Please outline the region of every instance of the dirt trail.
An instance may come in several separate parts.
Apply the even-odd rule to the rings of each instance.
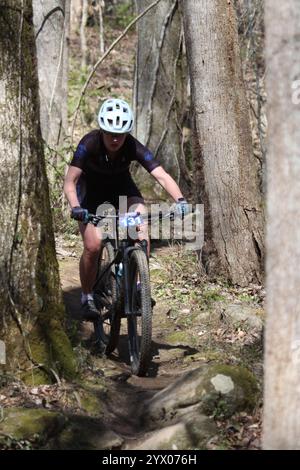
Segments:
[[[105,420],[112,430],[125,438],[125,445],[133,439],[139,439],[145,432],[141,418],[142,406],[144,401],[171,383],[189,367],[182,360],[189,355],[198,352],[195,348],[191,347],[187,344],[172,345],[165,341],[165,337],[174,331],[174,326],[166,327],[166,319],[170,310],[158,300],[154,309],[153,322],[153,335],[152,360],[147,377],[138,377],[131,375],[129,361],[126,332],[126,320],[122,318],[121,334],[118,349],[110,358],[101,358],[98,362],[103,371],[109,391],[105,400]],[[67,256],[59,257],[61,281],[65,303],[69,318],[79,320],[77,324],[80,338],[83,342],[88,341],[92,334],[92,325],[87,322],[80,322],[80,285],[78,271],[79,257]]]
[[[153,248],[150,259],[150,266],[152,295],[157,301],[153,316],[153,335],[152,360],[147,377],[138,377],[131,375],[128,354],[126,330],[126,320],[123,319],[118,350],[109,358],[103,358],[93,354],[89,342],[92,332],[92,325],[86,322],[80,322],[80,287],[78,270],[81,247],[79,239],[74,237],[74,242],[68,245],[63,242],[58,252],[61,280],[69,321],[72,325],[72,331],[77,330],[77,344],[85,353],[81,363],[89,383],[99,376],[105,389],[105,393],[100,394],[98,400],[101,404],[101,412],[98,416],[107,426],[123,440],[122,448],[132,448],[148,435],[149,430],[144,424],[143,418],[145,401],[172,383],[185,372],[208,363],[219,363],[245,366],[259,378],[262,374],[261,319],[263,315],[263,303],[264,292],[261,286],[250,286],[244,289],[231,287],[220,282],[209,282],[200,275],[195,254],[184,252],[180,246],[174,245]],[[248,417],[250,424],[257,426],[258,417]],[[242,434],[237,439],[239,444]]]

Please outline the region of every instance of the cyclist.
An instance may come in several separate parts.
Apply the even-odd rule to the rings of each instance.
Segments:
[[[117,209],[119,204],[119,196],[127,196],[128,207],[142,213],[145,211],[144,200],[139,190],[132,179],[129,166],[132,161],[138,161],[158,182],[176,202],[176,209],[181,213],[188,213],[188,206],[176,182],[162,167],[148,148],[143,145],[131,135],[134,120],[132,111],[128,103],[121,99],[107,99],[101,106],[98,116],[99,129],[91,131],[82,138],[77,147],[65,178],[64,189],[65,194],[71,207],[71,217],[78,220],[84,247],[80,262],[80,277],[82,288],[81,300],[83,309],[83,318],[87,320],[94,320],[100,317],[94,302],[92,289],[96,279],[98,258],[101,242],[96,228],[91,224],[85,224],[88,213],[96,213],[97,207],[106,201],[110,201]],[[139,237],[147,238],[147,233],[142,233]]]

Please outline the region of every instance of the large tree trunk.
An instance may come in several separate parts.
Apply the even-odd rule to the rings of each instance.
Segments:
[[[52,369],[70,376],[76,372],[72,349],[63,328],[64,314],[59,285],[58,265],[56,259],[48,189],[39,121],[38,80],[36,66],[36,55],[32,15],[32,2],[28,0],[16,4],[15,0],[7,0],[6,5],[1,7],[0,22],[0,108],[6,112],[0,112],[0,163],[2,183],[0,187],[0,211],[2,219],[2,226],[0,234],[0,284],[1,296],[0,319],[0,338],[6,343],[7,353],[7,368],[14,371],[18,370],[25,378],[35,377],[35,380],[45,380],[45,375]]]
[[[300,449],[300,309],[299,305],[300,281],[300,183],[300,103],[298,99],[300,87],[299,76],[299,63],[300,41],[299,31],[300,17],[300,3],[296,0],[290,0],[283,2],[276,0],[266,0],[265,20],[266,24],[266,50],[269,138],[267,158],[268,182],[267,277],[267,311],[265,365],[264,432],[264,449]]]
[[[189,174],[186,168],[185,157],[183,150],[183,128],[187,107],[187,67],[183,44],[183,29],[182,18],[178,0],[166,0],[160,3],[151,14],[145,16],[138,24],[138,43],[136,64],[135,91],[136,134],[138,139],[151,149],[161,162],[166,170],[180,183],[184,191],[188,191],[190,180]],[[140,0],[136,2],[138,14],[151,4],[153,0]]]
[[[260,281],[262,274],[263,244],[263,216],[257,174],[257,162],[253,155],[249,115],[241,67],[235,13],[231,2],[216,0],[186,0],[182,2],[184,14],[185,32],[191,81],[192,101],[194,108],[197,152],[195,164],[197,183],[196,190],[199,202],[203,202],[205,206],[205,232],[206,244],[203,251],[203,261],[209,274],[223,274],[235,284],[245,285],[252,281]]]
[[[38,67],[40,103],[41,126],[43,139],[51,147],[56,148],[62,141],[65,136],[67,128],[67,116],[65,103],[67,102],[67,77],[64,71],[64,66],[66,58],[66,39],[67,35],[66,26],[69,22],[68,18],[69,12],[69,5],[67,9],[68,14],[66,16],[66,4],[69,0],[33,0],[34,22],[35,27]]]
[[[253,142],[253,152],[259,164],[259,175],[261,191],[266,194],[266,133],[267,129],[266,114],[265,70],[264,45],[264,0],[235,0],[234,3],[237,11],[238,23],[239,37],[243,69],[243,74],[245,79],[246,91],[250,109],[250,114]]]

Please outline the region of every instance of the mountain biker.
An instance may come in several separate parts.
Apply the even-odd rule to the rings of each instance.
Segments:
[[[129,166],[132,161],[137,161],[150,173],[175,201],[177,211],[184,214],[188,212],[188,206],[176,182],[162,167],[148,148],[143,145],[131,135],[134,120],[132,111],[128,103],[121,99],[107,99],[101,106],[98,116],[99,129],[91,131],[81,139],[74,154],[65,178],[64,189],[65,194],[71,207],[71,216],[78,221],[84,247],[80,262],[80,277],[82,288],[81,302],[83,309],[83,319],[92,320],[99,318],[99,313],[95,305],[93,297],[93,287],[97,273],[98,256],[101,244],[99,234],[95,226],[84,223],[88,213],[96,213],[97,207],[106,201],[110,201],[117,209],[120,195],[127,196],[128,208],[134,206],[134,211],[145,212],[144,200],[139,190],[131,177]],[[147,239],[147,232],[141,235]]]

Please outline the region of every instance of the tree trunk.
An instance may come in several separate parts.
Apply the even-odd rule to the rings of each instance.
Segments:
[[[86,29],[88,14],[88,0],[82,0],[82,13],[80,30],[81,48],[81,67],[84,68],[87,66],[88,58],[87,44],[86,35]]]
[[[103,14],[105,8],[105,4],[104,0],[99,0],[99,40],[100,52],[101,56],[103,54],[105,50],[104,33]]]
[[[60,144],[65,136],[67,128],[67,115],[64,104],[67,102],[67,76],[64,72],[65,57],[67,44],[66,43],[66,37],[68,33],[66,29],[66,24],[69,24],[69,6],[67,9],[68,14],[66,16],[66,4],[69,0],[33,0],[34,21],[35,29],[38,64],[39,87],[40,97],[40,112],[42,136],[45,141],[50,147],[55,148]]]
[[[38,81],[36,65],[36,55],[32,14],[32,2],[28,0],[19,3],[17,9],[15,0],[7,0],[6,5],[1,7],[0,22],[0,62],[1,66],[0,87],[0,106],[5,112],[0,113],[0,161],[2,184],[0,188],[0,212],[2,216],[2,228],[0,234],[0,286],[1,294],[0,331],[1,339],[6,343],[7,353],[7,370],[20,371],[22,378],[30,380],[33,376],[36,381],[44,381],[49,371],[57,371],[72,377],[75,371],[75,366],[72,349],[63,328],[64,314],[60,291],[58,266],[56,258],[48,190],[39,120]]]
[[[263,246],[263,212],[257,176],[257,162],[253,155],[248,106],[245,93],[240,60],[235,13],[231,3],[218,0],[186,0],[182,2],[183,8],[186,40],[191,82],[192,103],[194,107],[196,150],[195,170],[197,178],[196,192],[199,201],[205,204],[205,234],[206,244],[203,250],[203,261],[208,274],[223,274],[235,284],[246,285],[250,282],[260,281],[262,276]]]
[[[136,134],[138,139],[151,149],[167,171],[178,181],[186,192],[190,184],[190,177],[186,167],[183,149],[183,128],[187,107],[187,68],[183,45],[183,33],[182,16],[179,7],[178,0],[166,0],[160,3],[151,14],[145,16],[138,24],[138,43],[136,64],[135,91]],[[151,4],[153,0],[142,0],[136,2],[138,14]]]
[[[74,33],[79,32],[81,22],[82,8],[82,0],[70,0],[70,13],[71,21],[70,19],[71,32]]]
[[[265,16],[266,28],[266,51],[268,107],[268,116],[269,130],[267,159],[268,177],[268,218],[267,241],[267,312],[265,362],[264,434],[263,444],[265,449],[300,449],[300,312],[299,303],[300,281],[300,224],[300,131],[299,127],[300,115],[300,103],[294,94],[297,87],[299,92],[299,62],[300,40],[299,32],[300,16],[300,3],[295,0],[290,0],[283,3],[278,0],[266,0]]]

